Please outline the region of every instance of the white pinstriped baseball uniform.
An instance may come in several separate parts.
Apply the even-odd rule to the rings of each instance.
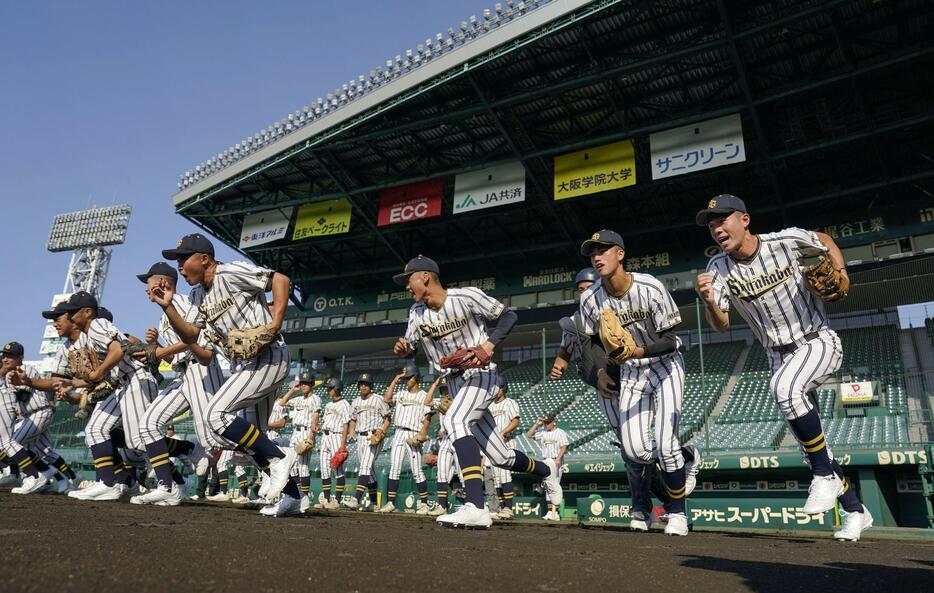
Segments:
[[[155,398],[144,414],[141,423],[141,434],[144,445],[154,443],[163,438],[166,427],[175,417],[190,409],[196,436],[205,449],[216,447],[229,447],[228,443],[216,438],[207,425],[206,414],[207,405],[224,380],[222,371],[215,357],[208,366],[200,364],[191,351],[187,349],[173,355],[172,368],[176,376],[169,386]],[[163,314],[158,329],[160,343],[165,347],[182,342],[169,321],[167,315]],[[172,303],[181,316],[190,323],[195,323],[197,310],[184,295],[175,294]],[[203,334],[197,339],[200,346],[205,347],[207,343]]]
[[[289,414],[292,424],[292,433],[288,444],[293,446],[305,440],[310,435],[315,413],[320,414],[321,406],[321,398],[313,392],[306,396],[293,397],[289,400],[290,410]],[[309,477],[309,466],[313,452],[310,450],[299,455],[292,469],[293,474],[302,477]]]
[[[352,412],[350,403],[346,400],[341,399],[337,401],[329,401],[324,407],[323,419],[320,424],[322,432],[319,462],[322,479],[330,479],[333,472],[335,478],[340,478],[344,476],[344,463],[336,469],[331,468],[329,463],[335,452],[340,448],[342,431],[344,427],[350,420]]]
[[[506,396],[502,401],[490,403],[489,409],[493,416],[497,431],[501,433],[513,420],[520,417],[520,410],[516,401]],[[493,466],[492,471],[495,487],[500,488],[504,483],[512,482],[512,473],[509,469]],[[507,446],[512,448],[511,440],[505,440]]]
[[[827,250],[814,232],[794,227],[775,232],[757,235],[758,245],[755,253],[747,260],[739,261],[726,253],[720,253],[711,258],[706,271],[711,275],[715,300],[721,310],[728,311],[732,306],[743,317],[767,353],[772,373],[770,389],[784,418],[792,420],[806,414],[815,406],[808,394],[840,369],[842,361],[842,349],[838,336],[829,328],[823,302],[809,291],[803,272],[801,258],[826,254]]]
[[[24,447],[33,451],[44,461],[51,465],[62,456],[53,449],[52,442],[48,432],[54,413],[54,408],[51,398],[51,393],[23,387],[19,387],[13,392],[19,405],[19,416],[14,427],[13,439]],[[39,371],[28,365],[23,367],[25,374],[34,380],[40,377]]]
[[[278,398],[273,401],[267,424],[276,423],[288,417],[288,410],[279,403],[279,399]],[[281,429],[269,429],[267,432],[267,437],[278,445],[283,446],[288,445],[288,439],[282,436],[279,431]]]
[[[421,446],[414,446],[407,443],[407,439],[416,435],[421,429],[423,421],[430,409],[425,403],[427,393],[421,389],[415,393],[410,392],[406,387],[394,392],[392,399],[393,413],[393,425],[395,429],[391,445],[391,461],[389,478],[395,480],[400,478],[403,462],[408,459],[415,483],[419,483],[425,480],[424,472],[422,466],[422,455]]]
[[[158,393],[158,385],[145,364],[126,354],[111,371],[119,386],[112,394],[118,398],[124,432],[128,449],[144,452],[145,446],[141,438],[140,425],[143,415],[153,399]],[[95,350],[100,361],[105,359],[110,344],[114,341],[122,342],[125,338],[124,333],[106,319],[96,318],[90,323],[85,332],[87,337],[86,346]],[[89,425],[93,422],[101,407],[97,405],[91,415]],[[92,442],[88,431],[87,441],[89,446],[105,441]],[[110,438],[108,433],[104,441]]]
[[[684,379],[684,364],[681,352],[676,350],[663,355],[638,359],[630,358],[620,365],[619,430],[624,456],[633,462],[647,464],[658,460],[664,472],[673,472],[683,467],[684,461],[678,436],[678,427],[682,406]],[[582,294],[580,305],[582,328],[587,335],[598,335],[600,326],[600,312],[604,309],[611,309],[639,347],[647,347],[659,341],[661,335],[681,322],[679,310],[665,286],[655,278],[647,274],[631,273],[632,283],[626,294],[616,297],[609,295],[604,288],[602,280],[598,280]],[[681,341],[675,338],[678,348]]]
[[[272,323],[272,317],[265,295],[275,271],[244,262],[234,262],[229,264],[218,263],[210,288],[197,285],[192,288],[189,298],[192,306],[198,307],[198,325],[206,335],[206,340],[226,356],[226,340],[231,330],[251,328]],[[231,374],[209,402],[206,413],[209,426],[217,438],[229,443],[221,436],[236,416],[238,410],[256,406],[259,429],[264,432],[272,403],[289,372],[290,356],[282,336],[264,348],[257,358],[245,361],[231,360]]]
[[[415,303],[410,309],[405,339],[414,347],[422,347],[434,372],[441,374],[440,359],[462,347],[479,346],[488,341],[487,322],[498,319],[506,309],[502,303],[475,287],[448,289],[446,298],[439,311],[432,310],[423,303]],[[443,419],[445,429],[453,441],[469,436],[475,437],[488,461],[494,465],[511,467],[515,460],[515,453],[496,432],[495,423],[488,408],[494,399],[497,389],[496,365],[492,362],[484,369],[471,369],[449,376],[447,385],[454,401]]]
[[[556,459],[560,453],[560,448],[569,444],[567,433],[562,429],[557,427],[550,431],[543,428],[538,430],[532,438],[539,444],[541,450],[541,454],[544,459]]]
[[[375,445],[369,444],[369,437],[373,431],[382,427],[386,417],[390,415],[390,408],[381,397],[371,393],[367,398],[359,396],[353,399],[351,417],[356,423],[356,430],[358,465],[358,476],[365,475],[374,476],[374,468],[375,460],[382,448],[382,442]]]
[[[446,484],[450,483],[456,474],[460,474],[456,453],[453,446],[453,442],[446,433],[442,431],[442,436],[439,437],[439,444],[437,464],[437,482],[440,484]],[[441,415],[442,423],[444,415]]]

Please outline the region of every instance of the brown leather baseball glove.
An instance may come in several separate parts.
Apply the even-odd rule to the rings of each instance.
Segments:
[[[457,369],[461,370],[475,368],[481,368],[487,366],[490,362],[490,356],[482,347],[477,346],[466,348],[460,348],[451,354],[441,358],[439,364],[442,369]]]
[[[831,302],[843,299],[847,296],[849,288],[849,278],[842,270],[835,269],[829,258],[823,256],[817,264],[805,266],[803,272],[810,291],[825,302]]]

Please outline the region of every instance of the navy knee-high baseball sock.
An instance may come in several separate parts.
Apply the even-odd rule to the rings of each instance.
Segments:
[[[440,482],[437,485],[436,496],[438,505],[445,509],[449,508],[448,493],[448,484]]]
[[[863,510],[863,505],[859,498],[844,475],[842,467],[836,460],[832,460],[831,464],[835,474],[844,482],[844,488],[843,492],[838,498],[844,510],[850,513],[857,512],[861,513]]]
[[[798,418],[788,421],[790,428],[800,444],[808,458],[811,469],[814,476],[828,476],[834,473],[822,428],[819,414],[816,408],[812,408],[808,413]]]
[[[39,471],[36,466],[37,457],[33,453],[26,449],[22,449],[10,458],[27,476],[35,478],[39,476]]]
[[[416,484],[419,495],[419,502],[423,504],[428,502],[428,490],[427,481],[423,481]]]
[[[358,477],[357,483],[354,495],[358,503],[361,501],[363,496],[367,491],[370,479],[370,476],[365,474]]]
[[[522,452],[517,450],[515,453],[515,460],[510,471],[533,474],[544,478],[549,476],[551,472],[547,465],[543,462],[532,459]]]
[[[367,487],[369,498],[371,504],[376,505],[378,500],[378,486],[376,480],[371,476],[370,481]]]
[[[90,450],[94,461],[96,476],[97,480],[110,487],[114,486],[115,480],[114,468],[115,460],[113,454],[114,450],[110,441],[91,445]]]
[[[302,495],[308,495],[310,488],[310,476],[305,476],[300,478],[299,488]]]
[[[174,467],[169,458],[170,455],[167,444],[167,439],[162,439],[145,445],[147,456],[160,487],[170,489],[174,481],[173,476]]]
[[[399,480],[390,478],[388,481],[388,490],[387,494],[388,502],[394,503],[396,499]]]
[[[194,443],[184,440],[165,437],[165,440],[167,444],[167,449],[171,456],[174,457],[181,455],[186,455],[190,453],[194,450]]]
[[[322,487],[326,502],[331,500],[331,478],[322,478]]]
[[[227,429],[223,431],[222,436],[244,448],[255,458],[257,454],[267,459],[271,458],[280,459],[286,457],[284,453],[254,425],[239,417],[234,417]]]
[[[246,480],[242,480],[241,479],[239,491],[240,489],[240,496],[243,497],[248,498],[248,483]]]
[[[502,508],[504,506],[503,491],[502,487],[496,487],[495,490],[496,496],[499,503]]]
[[[218,472],[219,477],[218,481],[219,487],[219,492],[224,494],[228,494],[229,482],[229,470],[226,470]]]
[[[662,471],[660,472],[662,480],[667,488],[671,501],[666,507],[669,513],[685,514],[685,489],[686,473],[684,466],[672,472]]]
[[[502,485],[501,489],[503,500],[503,506],[508,509],[513,509],[513,503],[514,491],[512,482],[507,482]]]
[[[77,477],[73,470],[61,456],[57,456],[51,459],[51,464],[61,475],[67,479],[73,479]]]
[[[335,482],[336,484],[336,499],[339,503],[342,498],[344,492],[346,481],[344,476],[336,478]]]
[[[480,462],[480,449],[479,444],[473,436],[459,438],[453,444],[459,465],[462,469],[462,476],[466,493],[466,501],[480,509],[484,508],[483,474]],[[535,465],[534,461],[528,460],[527,468]],[[521,453],[516,451],[517,463]],[[546,474],[550,471],[545,466]],[[514,470],[518,472],[527,470]]]
[[[175,483],[179,485],[185,485],[185,480],[181,473],[173,463],[172,478]]]
[[[301,494],[299,488],[294,478],[290,477],[288,481],[283,489],[283,494],[284,494],[296,499],[301,499]]]
[[[640,512],[648,514],[652,511],[652,506],[650,498],[648,494],[649,488],[647,470],[648,466],[632,462],[626,462],[626,471],[631,492],[632,502],[632,512]]]
[[[651,509],[651,497],[653,496],[657,499],[668,509],[672,500],[665,485],[660,476],[660,472],[656,464],[650,464],[645,466],[645,480],[644,489],[645,497]]]

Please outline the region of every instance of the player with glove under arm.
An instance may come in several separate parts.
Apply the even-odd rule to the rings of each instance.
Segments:
[[[549,498],[560,502],[562,493],[553,461],[536,461],[508,447],[496,429],[494,418],[488,409],[496,394],[496,366],[490,359],[494,349],[509,333],[517,321],[517,315],[495,299],[474,287],[446,289],[440,282],[438,264],[425,256],[418,256],[409,261],[403,272],[394,276],[394,281],[401,286],[405,286],[416,302],[410,309],[407,328],[404,337],[398,339],[392,351],[399,357],[413,357],[417,348],[422,348],[434,373],[441,374],[443,366],[451,370],[446,381],[454,399],[444,418],[444,428],[452,440],[465,486],[467,502],[455,513],[439,516],[437,520],[441,525],[477,528],[488,528],[492,523],[490,512],[484,508],[483,476],[480,463],[481,449],[492,464],[515,472],[532,473],[544,479]],[[457,367],[442,364],[442,360],[452,355],[461,362]],[[483,354],[478,357],[476,348],[482,349]],[[488,331],[487,323],[496,324]]]
[[[850,286],[841,251],[828,235],[794,227],[758,235],[749,231],[750,217],[742,200],[735,196],[726,194],[714,197],[696,216],[698,226],[705,226],[722,251],[710,259],[705,272],[697,276],[695,289],[705,304],[707,320],[719,332],[730,328],[729,311],[732,306],[746,321],[768,355],[772,376],[768,387],[814,475],[803,508],[804,513],[820,514],[832,509],[838,498],[845,512],[844,527],[833,534],[837,540],[857,541],[864,530],[872,526],[873,519],[845,478],[826,441],[819,413],[816,390],[828,378],[839,370],[843,357],[842,346],[838,336],[830,327],[824,304],[845,297]],[[806,257],[821,257],[823,263],[817,268],[808,268],[802,260]]]

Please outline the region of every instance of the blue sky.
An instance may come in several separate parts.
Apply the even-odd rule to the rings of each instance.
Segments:
[[[158,320],[159,310],[147,300],[135,275],[146,270],[165,248],[196,228],[174,213],[171,202],[179,173],[376,66],[494,4],[440,0],[325,2],[217,0],[210,2],[36,2],[0,2],[0,200],[3,210],[0,222],[5,273],[0,311],[0,341],[18,340],[25,345],[28,359],[37,358],[44,323],[39,314],[62,289],[70,254],[45,251],[50,223],[56,213],[121,203],[131,204],[133,212],[126,244],[115,248],[103,300],[122,330],[139,334]],[[232,251],[220,248],[218,257],[232,259]]]

